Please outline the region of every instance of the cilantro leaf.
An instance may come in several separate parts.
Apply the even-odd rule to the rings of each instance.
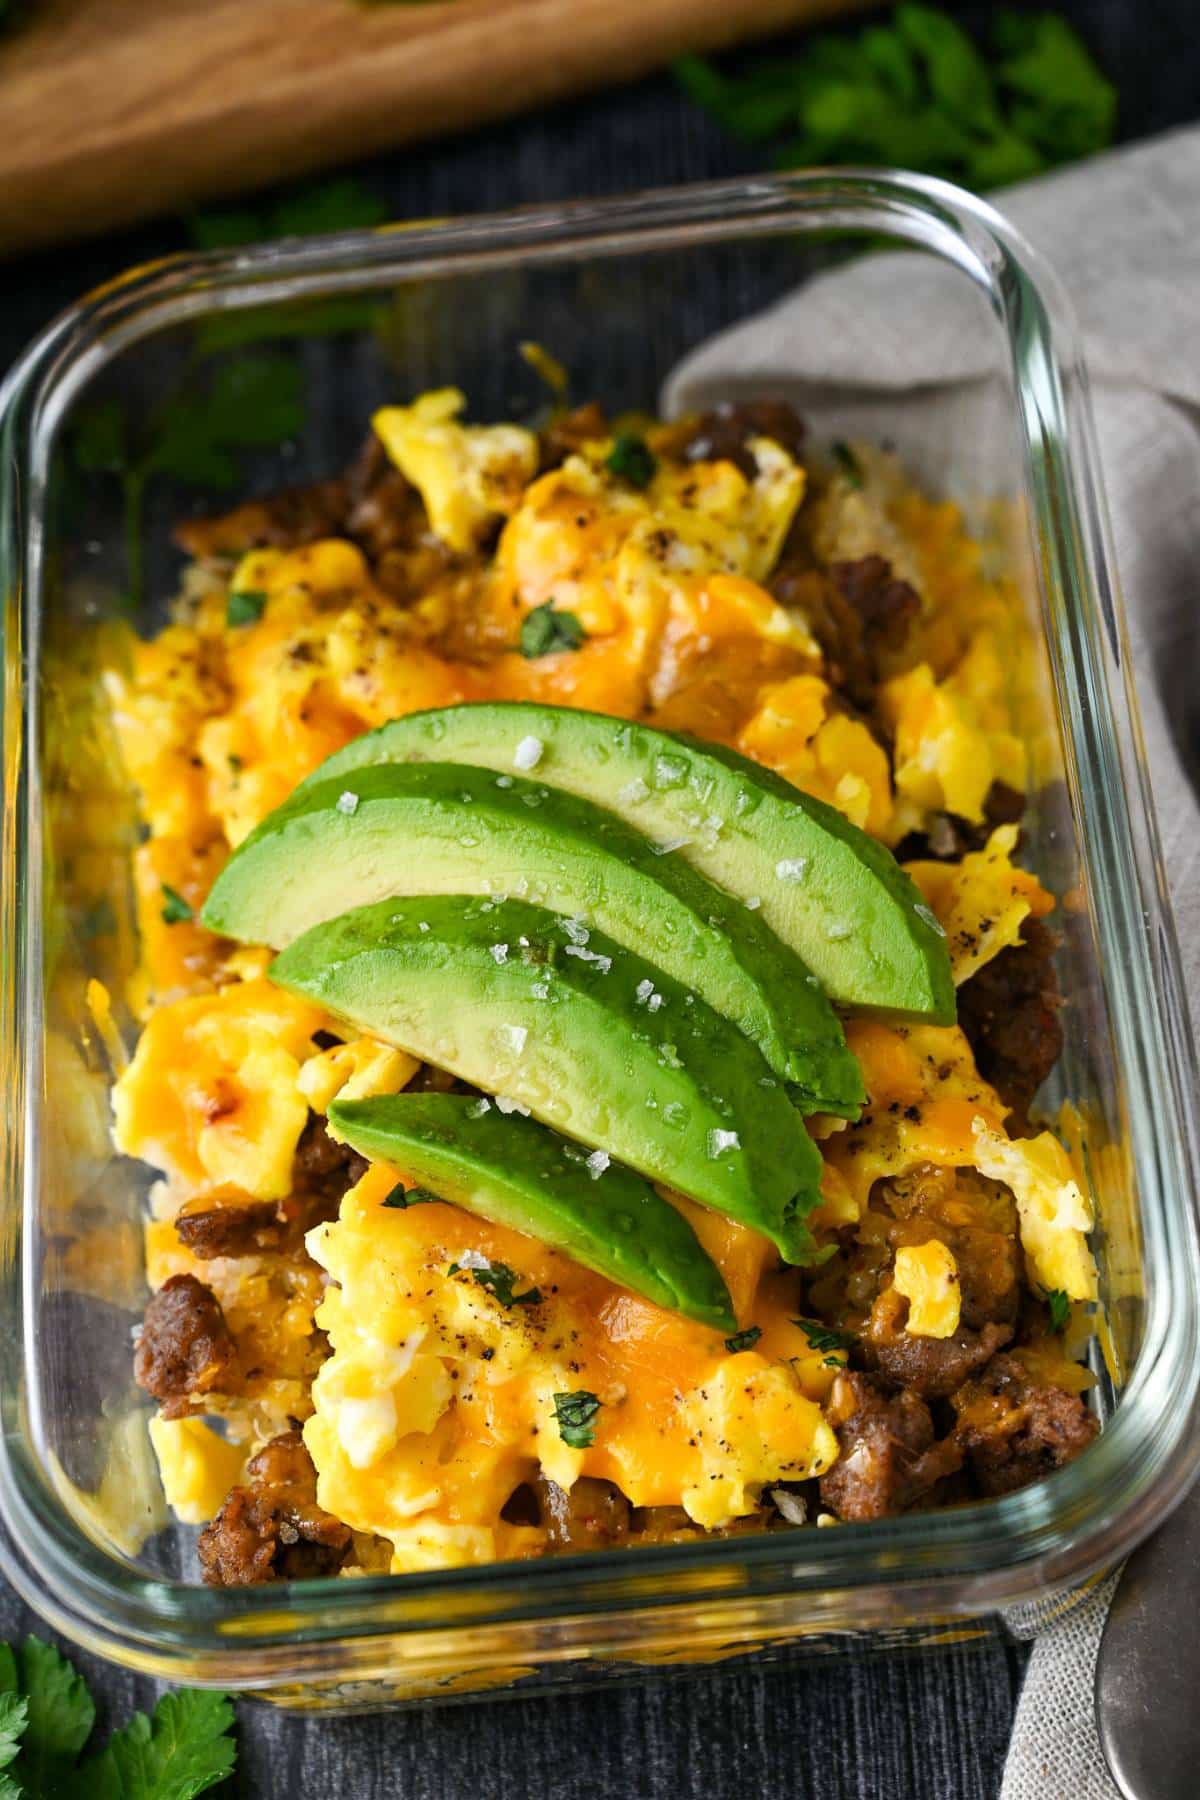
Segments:
[[[403,1183],[398,1183],[388,1194],[381,1203],[384,1208],[405,1209],[410,1206],[425,1203],[437,1203],[440,1197],[427,1188],[413,1186],[406,1189]]]
[[[233,590],[228,595],[226,611],[226,626],[233,628],[256,623],[261,617],[269,598],[265,591],[257,590]]]
[[[61,1782],[90,1735],[95,1717],[95,1707],[84,1680],[53,1646],[32,1635],[25,1640],[19,1655],[20,1682],[27,1708],[27,1722],[21,1744],[21,1755],[14,1769],[14,1778],[34,1796],[52,1791]]]
[[[160,915],[164,923],[171,925],[184,922],[191,922],[194,916],[192,907],[186,899],[166,883],[161,883],[163,902]]]
[[[1049,1308],[1051,1330],[1055,1333],[1063,1333],[1070,1319],[1071,1305],[1069,1297],[1064,1290],[1050,1290],[1045,1297]]]
[[[568,1447],[583,1449],[591,1446],[595,1439],[595,1422],[602,1404],[596,1395],[586,1390],[568,1391],[553,1394],[555,1413],[561,1439]]]
[[[751,1349],[762,1336],[761,1327],[751,1326],[725,1339],[725,1347],[732,1355]]]
[[[21,1739],[26,1727],[28,1716],[28,1701],[10,1690],[0,1694],[0,1769],[6,1768],[15,1759],[19,1752]]]
[[[516,1306],[531,1306],[539,1304],[542,1298],[540,1291],[534,1286],[520,1294],[515,1292],[515,1285],[520,1278],[510,1266],[501,1262],[470,1270],[477,1285],[493,1295],[506,1310]]]
[[[657,467],[657,459],[641,437],[623,432],[615,438],[614,445],[605,462],[605,466],[609,471],[635,488],[644,489],[649,486]]]
[[[114,1733],[104,1749],[84,1763],[79,1773],[79,1794],[87,1794],[90,1800],[192,1800],[231,1773],[236,1760],[236,1747],[228,1734],[233,1721],[233,1708],[224,1694],[184,1688],[162,1696],[151,1719],[137,1712],[126,1727]]]
[[[812,1349],[824,1353],[852,1349],[858,1342],[857,1334],[829,1327],[818,1321],[802,1318],[797,1318],[791,1321],[804,1332]]]
[[[586,632],[576,614],[566,610],[555,610],[551,601],[547,601],[527,612],[522,622],[519,637],[519,650],[526,659],[536,659],[551,653],[577,650],[586,639]]]

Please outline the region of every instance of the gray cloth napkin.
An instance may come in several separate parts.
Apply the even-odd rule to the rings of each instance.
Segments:
[[[1075,305],[1091,376],[1102,471],[1108,494],[1159,821],[1182,945],[1185,982],[1195,1017],[1200,988],[1200,810],[1192,783],[1200,741],[1200,609],[1195,602],[1200,555],[1200,131],[1190,128],[1006,191],[996,204],[1055,268]],[[919,256],[887,254],[820,275],[763,315],[709,341],[671,376],[666,397],[670,410],[689,409],[732,394],[791,393],[803,398],[830,381],[862,389],[865,425],[880,395],[904,395],[906,405],[927,406],[950,375],[970,381],[995,367],[995,337],[979,330],[978,300],[965,281],[954,292],[943,271]],[[1037,1613],[1011,1623],[1037,1636],[1018,1711],[1001,1800],[1112,1800],[1117,1793],[1103,1763],[1093,1720],[1092,1687],[1097,1648],[1113,1585],[1106,1581],[1072,1612],[1043,1627]]]

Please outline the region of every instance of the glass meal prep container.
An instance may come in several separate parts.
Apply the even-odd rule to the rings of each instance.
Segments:
[[[1194,1211],[1196,1077],[1093,451],[1086,386],[1069,315],[1051,277],[993,211],[946,185],[913,177],[787,176],[172,259],[133,271],[83,301],[36,342],[0,392],[0,567],[4,600],[3,1183],[0,1241],[0,1488],[5,1574],[50,1623],[89,1649],[168,1679],[254,1690],[288,1705],[333,1708],[554,1685],[728,1655],[970,1636],[1011,1605],[1069,1595],[1148,1532],[1183,1490],[1197,1462],[1200,1302]],[[1072,912],[1059,957],[1066,1045],[1042,1109],[1070,1101],[1098,1214],[1099,1305],[1093,1363],[1102,1436],[1066,1470],[1008,1497],[875,1523],[562,1556],[515,1564],[217,1590],[198,1585],[194,1529],[166,1519],[146,1431],[151,1406],[132,1382],[131,1334],[145,1303],[140,1224],[150,1172],[115,1156],[108,1143],[110,1067],[87,988],[94,977],[116,994],[131,951],[128,859],[137,821],[104,727],[99,671],[113,619],[160,625],[180,567],[168,534],[179,516],[338,471],[357,448],[373,405],[453,382],[479,419],[531,416],[544,396],[516,346],[533,339],[571,370],[573,398],[650,409],[679,359],[717,330],[746,319],[847,250],[909,249],[974,312],[992,374],[923,386],[921,399],[830,380],[781,381],[819,443],[857,435],[888,441],[924,485],[972,510],[1007,505],[1009,568],[1023,598],[1039,676],[1027,731],[1031,763],[1025,855]],[[241,421],[168,477],[145,448],[165,413],[218,397]],[[279,443],[279,392],[294,432]]]

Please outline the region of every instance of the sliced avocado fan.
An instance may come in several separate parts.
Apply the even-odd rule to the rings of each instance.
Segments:
[[[736,1322],[726,1285],[684,1216],[640,1177],[594,1151],[590,1160],[581,1148],[528,1118],[504,1115],[490,1101],[449,1094],[401,1095],[332,1103],[328,1118],[334,1136],[368,1158],[392,1164],[404,1175],[444,1199],[490,1221],[534,1237],[578,1263],[674,1311],[720,1330],[733,1331]]]
[[[271,966],[271,979],[323,1006],[338,1018],[498,1095],[498,1108],[524,1110],[577,1140],[767,1235],[789,1262],[805,1261],[814,1251],[804,1220],[818,1201],[823,1163],[794,1106],[753,1043],[691,991],[595,929],[585,944],[573,941],[573,922],[521,901],[434,896],[363,906],[316,927],[290,944]]]
[[[601,714],[537,703],[487,701],[406,715],[358,738],[324,762],[301,787],[345,778],[365,766],[411,762],[464,763],[506,772],[532,770],[540,784],[591,800],[678,855],[728,893],[758,909],[764,922],[805,961],[832,1000],[842,1004],[952,1024],[956,1000],[944,935],[919,892],[888,850],[827,805],[732,750]]]
[[[842,1027],[815,976],[757,915],[696,871],[593,803],[513,775],[451,763],[426,763],[353,769],[332,781],[308,786],[266,818],[236,851],[218,878],[202,911],[204,923],[225,936],[281,948],[315,925],[346,910],[398,894],[520,895],[577,920],[580,944],[593,925],[679,981],[752,1038],[803,1110],[856,1115],[864,1099],[861,1071],[845,1042]]]

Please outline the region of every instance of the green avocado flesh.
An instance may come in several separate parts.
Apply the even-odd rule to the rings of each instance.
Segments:
[[[454,764],[424,763],[363,768],[304,789],[267,818],[239,848],[216,881],[202,913],[205,924],[226,936],[281,948],[305,931],[348,908],[399,894],[516,894],[603,931],[688,987],[755,1041],[803,1110],[856,1115],[864,1099],[860,1068],[847,1047],[839,1020],[810,970],[758,917],[683,861],[660,851],[631,826],[587,801],[505,773]]]
[[[319,767],[303,786],[338,779],[369,765],[424,762],[465,763],[510,773],[519,744],[536,751],[536,781],[575,794],[611,811],[659,844],[671,844],[690,865],[742,902],[759,904],[759,917],[806,962],[832,1001],[946,1024],[955,1021],[954,989],[945,939],[920,894],[887,850],[831,808],[734,751],[604,715],[529,702],[477,702],[405,716],[353,741]]]
[[[672,1310],[724,1331],[734,1331],[736,1322],[725,1283],[684,1217],[643,1179],[619,1165],[589,1165],[583,1149],[528,1118],[504,1115],[489,1101],[443,1094],[402,1095],[332,1103],[328,1118],[336,1136],[364,1156],[393,1164],[405,1175],[450,1202],[490,1221],[534,1237],[588,1268]]]
[[[818,1201],[822,1163],[795,1107],[753,1043],[688,989],[593,928],[584,944],[573,941],[574,923],[522,901],[433,896],[364,906],[310,930],[282,952],[269,971],[277,983],[320,1004],[343,1021],[522,1106],[543,1122],[769,1237],[788,1261],[802,1261],[813,1253],[805,1218]]]

